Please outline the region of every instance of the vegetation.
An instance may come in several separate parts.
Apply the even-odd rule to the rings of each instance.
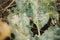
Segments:
[[[6,3],[5,4],[4,6],[1,2],[0,4],[1,14],[0,12],[2,20],[8,21],[9,24],[11,28],[11,34],[12,32],[15,36],[14,40],[60,40],[60,23],[59,19],[60,21],[59,16],[60,14],[58,12],[56,4],[57,4],[56,1],[57,0],[10,0],[12,1],[7,0],[2,3]]]

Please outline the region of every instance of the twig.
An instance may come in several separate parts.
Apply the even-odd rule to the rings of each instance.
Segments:
[[[12,1],[8,6],[3,9],[3,14],[6,10],[7,9],[13,4],[15,0],[12,0]]]

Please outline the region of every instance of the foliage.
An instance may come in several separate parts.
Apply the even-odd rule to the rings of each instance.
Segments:
[[[59,40],[57,38],[60,37],[59,35],[57,36],[57,34],[59,30],[58,25],[56,25],[55,27],[52,26],[47,30],[43,33],[43,35],[40,35],[40,29],[45,26],[49,20],[49,18],[55,18],[56,20],[58,20],[58,13],[56,12],[56,5],[55,5],[55,0],[15,0],[17,6],[12,8],[14,10],[14,13],[11,12],[8,8],[9,12],[10,13],[7,18],[8,18],[9,23],[11,25],[11,29],[12,31],[15,35],[16,37],[15,40]],[[31,29],[33,26],[31,27],[31,25],[30,25],[30,18],[32,18],[33,21],[37,25],[38,35],[36,35],[33,37],[33,33],[31,32]],[[50,34],[52,34],[50,35]],[[59,33],[60,34],[60,33]],[[56,39],[55,39],[56,38]]]

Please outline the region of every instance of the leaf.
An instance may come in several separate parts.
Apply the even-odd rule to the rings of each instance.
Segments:
[[[39,23],[41,27],[42,28],[46,23],[47,25],[47,23],[49,19],[49,15],[44,14],[40,14],[39,17]]]
[[[47,30],[45,32],[41,37],[41,40],[55,40],[60,39],[60,35],[56,35],[59,34],[60,28],[58,28],[57,24],[56,26],[52,26]],[[51,35],[50,36],[50,34],[51,34]]]

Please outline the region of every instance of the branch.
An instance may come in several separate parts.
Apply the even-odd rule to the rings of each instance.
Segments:
[[[3,14],[6,10],[7,9],[16,1],[14,0],[12,0],[12,1],[8,6],[3,9]]]

